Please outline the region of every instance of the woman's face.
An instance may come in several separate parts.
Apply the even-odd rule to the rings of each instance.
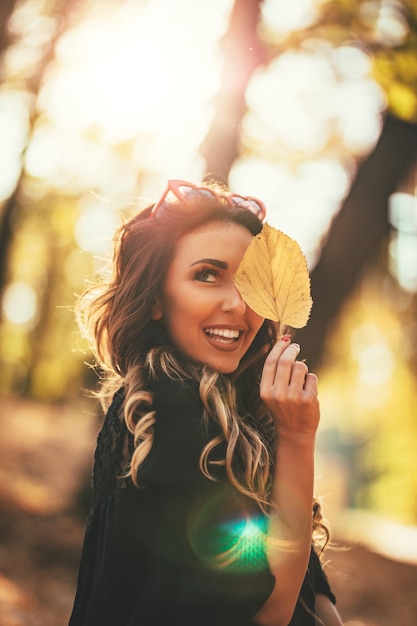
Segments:
[[[206,224],[183,236],[178,242],[175,255],[169,267],[162,297],[155,305],[153,318],[161,320],[167,330],[174,345],[187,355],[222,373],[230,373],[236,370],[240,361],[248,349],[264,320],[250,309],[242,299],[233,282],[233,276],[253,236],[246,228],[237,224],[217,221]]]

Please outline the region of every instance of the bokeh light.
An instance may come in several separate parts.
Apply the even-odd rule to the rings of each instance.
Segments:
[[[297,2],[289,2],[285,0],[266,0],[262,6],[262,16],[267,26],[276,33],[286,33],[292,30],[304,28],[311,26],[318,19],[318,12],[315,0],[297,0]]]
[[[417,200],[416,196],[409,193],[402,192],[398,192],[391,195],[389,203],[389,211],[390,221],[395,230],[392,235],[389,248],[391,270],[404,290],[413,293],[417,292]]]
[[[5,199],[10,196],[14,189],[21,172],[22,152],[27,140],[29,127],[28,126],[27,96],[17,91],[0,90],[0,201]]]
[[[15,192],[19,210],[12,219],[13,242],[8,286],[3,297],[3,351],[18,388],[52,398],[78,387],[81,357],[73,355],[79,338],[74,334],[73,305],[90,273],[103,270],[114,232],[125,210],[147,205],[162,193],[167,178],[184,178],[198,183],[207,170],[200,146],[209,131],[217,103],[215,99],[224,77],[222,54],[229,55],[234,42],[225,37],[234,4],[232,0],[214,0],[202,10],[200,2],[92,0],[77,4],[72,13],[56,13],[46,0],[20,0],[9,24],[10,45],[1,60],[0,123],[0,200],[6,200]],[[313,0],[264,0],[259,23],[259,58],[263,60],[250,78],[243,103],[246,108],[239,131],[238,157],[231,166],[228,183],[235,192],[260,197],[266,204],[268,221],[299,241],[313,271],[333,220],[349,191],[359,164],[372,150],[379,138],[388,107],[404,119],[413,119],[417,106],[414,86],[415,59],[408,49],[410,29],[403,3],[392,0],[361,2],[344,8],[347,23],[332,22],[330,3]],[[349,392],[332,379],[337,391],[332,420],[357,432],[381,421],[381,408],[395,404],[391,380],[410,382],[400,366],[412,352],[400,356],[385,339],[394,322],[384,323],[382,313],[388,306],[405,317],[417,289],[417,241],[415,192],[412,186],[390,197],[391,240],[389,246],[388,270],[380,290],[398,290],[370,305],[380,335],[357,314],[363,303],[357,293],[351,323],[340,344],[350,356],[338,371],[349,370]],[[352,421],[339,399],[347,393],[359,406]],[[53,344],[59,346],[67,361],[59,366],[51,354]],[[243,526],[235,536],[252,538],[251,526]],[[413,337],[413,319],[403,325]],[[404,424],[410,414],[403,406]]]
[[[26,325],[33,322],[37,313],[37,295],[31,286],[24,282],[15,282],[7,285],[2,302],[2,306],[4,314],[8,320],[14,324],[21,325]]]
[[[88,198],[80,204],[81,214],[75,226],[75,239],[80,249],[93,254],[111,253],[113,232],[121,223],[115,210],[110,206],[99,199],[93,198]]]

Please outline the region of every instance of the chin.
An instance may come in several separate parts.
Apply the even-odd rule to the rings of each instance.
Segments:
[[[234,372],[235,372],[239,365],[239,361],[238,363],[232,363],[227,365],[223,363],[224,364],[207,363],[208,366],[222,374],[230,374]]]

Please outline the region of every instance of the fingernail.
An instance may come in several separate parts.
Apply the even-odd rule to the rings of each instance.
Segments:
[[[291,340],[291,335],[287,334],[282,337],[281,336],[281,341],[290,342]]]
[[[292,343],[291,346],[292,346],[299,350],[300,352],[301,347],[300,349],[300,345],[296,343]]]

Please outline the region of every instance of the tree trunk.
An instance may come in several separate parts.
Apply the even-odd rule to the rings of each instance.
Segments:
[[[8,32],[8,23],[11,16],[17,3],[17,0],[1,0],[0,3],[0,57],[7,48],[10,42],[10,38]]]
[[[26,147],[22,150],[22,165],[19,178],[13,192],[0,209],[0,302],[8,279],[8,263],[13,237],[13,228],[17,223],[20,212],[20,196],[24,178],[24,159],[26,150],[29,144],[37,113],[34,107],[30,112],[30,130]],[[56,20],[56,28],[49,42],[44,46],[42,63],[38,65],[32,77],[27,81],[35,101],[46,69],[53,58],[56,43],[60,36],[65,30],[74,10],[82,0],[57,0],[51,4],[49,17]],[[6,19],[6,10],[9,6],[9,17],[16,3],[9,0],[0,0],[0,30],[3,26],[6,34],[7,30],[7,21],[3,24],[2,20]],[[0,46],[5,42],[1,39]],[[0,31],[0,37],[4,34]],[[1,307],[0,309],[0,320],[1,318]]]
[[[389,232],[388,215],[388,202],[390,195],[396,191],[416,161],[417,155],[417,124],[406,122],[388,115],[379,140],[374,150],[360,166],[350,192],[333,222],[319,260],[311,275],[311,285],[314,304],[309,324],[297,333],[297,340],[302,346],[303,355],[307,360],[310,367],[316,369],[320,364],[324,352],[326,333],[330,323],[335,319],[345,301],[356,285],[364,269],[377,255]]]
[[[224,62],[221,84],[216,100],[214,117],[209,131],[199,151],[206,160],[206,178],[226,183],[231,166],[239,154],[239,142],[241,121],[245,111],[245,92],[252,73],[265,59],[262,47],[257,35],[257,28],[262,0],[235,0],[228,30],[221,43]]]

